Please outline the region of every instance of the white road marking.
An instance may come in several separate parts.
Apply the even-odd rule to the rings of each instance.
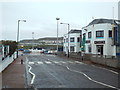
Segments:
[[[75,61],[75,63],[84,64],[84,63],[77,61]]]
[[[49,61],[45,61],[46,64],[51,64],[53,63]]]
[[[30,84],[33,84],[36,76],[35,75],[33,72],[31,72],[32,67],[29,65],[28,64],[29,68],[29,73],[33,76]]]
[[[44,64],[43,63],[42,61],[40,61],[36,63],[40,64]]]
[[[60,62],[54,61],[54,63],[58,63]]]
[[[67,66],[61,65],[63,64],[57,64],[65,67],[68,69],[68,70],[74,72],[79,73],[83,75],[89,80],[96,83],[100,84],[104,86],[106,86],[110,88],[114,88],[118,90],[120,90],[120,89],[114,86],[110,85],[104,83],[93,79],[86,74],[80,71],[73,70],[71,69]]]
[[[61,61],[59,62],[61,63],[65,63],[67,62]]]
[[[34,62],[27,62],[30,64],[34,64]]]

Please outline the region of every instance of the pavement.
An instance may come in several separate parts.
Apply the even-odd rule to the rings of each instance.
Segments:
[[[25,60],[24,57],[25,56],[21,56],[18,58],[5,69],[2,73],[2,86],[4,89],[7,88],[25,88],[25,64],[21,64],[21,59]]]

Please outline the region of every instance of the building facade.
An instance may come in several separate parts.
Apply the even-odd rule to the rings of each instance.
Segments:
[[[120,23],[120,21],[116,20],[108,19],[97,19],[93,20],[88,26],[82,28],[82,39],[85,38],[85,41],[84,46],[83,44],[81,48],[85,48],[81,50],[88,54],[92,54],[103,55],[105,57],[114,57],[112,56],[116,57],[116,55],[120,54],[117,51],[119,47],[118,43],[119,43],[117,36],[118,38],[118,26]],[[82,41],[83,43],[83,40]]]
[[[70,31],[68,32],[70,33],[65,34],[63,40],[64,41],[63,46],[63,50],[67,55],[68,51],[71,52],[80,52],[80,47],[81,43],[80,45],[81,38],[80,40],[81,30],[72,30]],[[69,40],[68,38],[69,36]]]

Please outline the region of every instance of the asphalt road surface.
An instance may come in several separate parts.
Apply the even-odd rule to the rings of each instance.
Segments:
[[[92,65],[85,64],[81,62],[73,60],[67,59],[53,55],[44,55],[40,54],[42,55],[27,55],[26,59],[27,59],[26,65],[27,83],[35,88],[109,88],[118,89],[118,73],[114,71],[107,69],[99,67]]]

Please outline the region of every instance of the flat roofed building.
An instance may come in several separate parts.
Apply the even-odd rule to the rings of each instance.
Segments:
[[[117,53],[118,47],[119,49],[118,44],[119,44],[118,35],[119,37],[118,32],[118,26],[120,23],[120,21],[119,20],[107,19],[95,19],[85,27],[82,28],[82,40],[84,36],[85,40],[84,46],[83,44],[82,47],[81,47],[84,52],[88,54],[93,54],[102,55],[106,57],[107,56],[115,56],[115,57],[120,54],[118,51]]]

